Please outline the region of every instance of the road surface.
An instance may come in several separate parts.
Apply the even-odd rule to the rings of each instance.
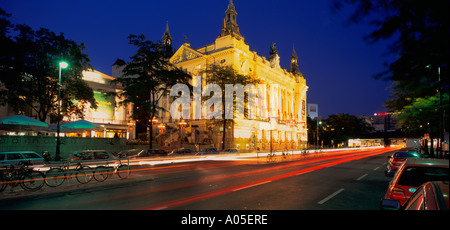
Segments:
[[[318,153],[305,158],[294,156],[285,160],[278,156],[276,163],[267,163],[265,157],[255,158],[205,158],[201,161],[189,161],[165,164],[149,165],[145,163],[139,166],[134,166],[130,178],[121,180],[113,177],[104,182],[92,182],[88,185],[56,188],[44,187],[45,192],[27,193],[23,196],[5,196],[0,199],[0,209],[51,210],[157,210],[378,210],[380,200],[384,194],[391,178],[385,177],[386,157],[394,148],[378,148],[376,149],[350,150]]]

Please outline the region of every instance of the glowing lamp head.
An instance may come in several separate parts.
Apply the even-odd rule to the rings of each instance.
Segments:
[[[68,63],[64,61],[60,61],[62,62],[59,62],[59,65],[61,69],[66,69],[68,67]]]

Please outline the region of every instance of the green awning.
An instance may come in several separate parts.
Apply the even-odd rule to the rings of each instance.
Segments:
[[[7,117],[3,118],[0,118],[0,129],[15,130],[44,130],[48,128],[48,124],[32,118],[22,115],[16,115],[14,116]]]
[[[60,125],[61,129],[61,131],[78,130],[103,130],[103,127],[97,124],[90,122],[86,120],[79,120],[77,121],[71,122]]]

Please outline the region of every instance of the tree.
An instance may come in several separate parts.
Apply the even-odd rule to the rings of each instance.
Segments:
[[[5,48],[0,58],[0,81],[4,86],[0,91],[0,104],[8,104],[13,107],[16,112],[22,113],[30,107],[37,115],[39,120],[45,121],[50,114],[53,121],[58,119],[56,110],[58,103],[57,99],[59,76],[59,62],[63,60],[69,63],[69,68],[63,71],[61,82],[62,82],[61,97],[62,104],[61,111],[63,116],[76,115],[82,118],[84,108],[89,104],[94,110],[97,106],[92,89],[82,79],[82,71],[91,68],[89,57],[81,51],[85,50],[84,43],[78,44],[72,40],[65,38],[62,33],[58,35],[48,29],[42,28],[36,31],[26,25],[13,25],[7,20],[8,14],[1,10],[0,15],[1,21],[1,48]],[[16,31],[14,36],[10,35],[12,28]],[[74,99],[79,103],[75,104]]]
[[[399,116],[400,121],[409,132],[417,131],[417,126],[412,123],[425,123],[430,116],[441,122],[433,122],[435,129],[440,131],[441,141],[443,137],[443,130],[448,129],[448,125],[445,121],[444,114],[448,114],[449,110],[448,102],[443,101],[441,97],[448,98],[449,90],[449,76],[448,72],[449,54],[449,16],[448,11],[450,0],[433,1],[411,0],[351,0],[339,1],[335,0],[334,9],[339,10],[346,4],[356,5],[356,11],[349,18],[351,22],[360,23],[365,18],[370,18],[370,23],[377,28],[365,37],[368,42],[376,42],[383,39],[396,39],[389,48],[390,52],[396,55],[397,59],[391,63],[387,64],[387,70],[377,75],[376,78],[392,82],[392,93],[385,105],[390,112],[397,112],[405,115]],[[440,104],[428,103],[427,102],[438,93]],[[417,116],[418,113],[424,115],[423,111],[428,111],[428,116]],[[413,111],[420,108],[422,111]]]
[[[448,92],[449,30],[449,16],[448,14],[449,0],[438,1],[404,0],[346,0],[344,1],[335,1],[334,8],[338,9],[342,8],[345,3],[354,4],[357,8],[353,15],[350,16],[350,21],[355,23],[362,22],[364,18],[371,18],[370,24],[377,28],[365,37],[368,42],[373,43],[383,39],[396,39],[390,47],[388,51],[399,57],[394,62],[387,65],[388,70],[377,75],[376,78],[395,82],[393,88],[395,92],[406,92],[411,99],[434,95],[437,88],[444,87]],[[389,109],[399,111],[405,104],[410,104],[413,100],[408,102],[404,101]],[[437,70],[440,66],[442,78],[439,83]],[[390,101],[403,99],[394,94]],[[394,105],[390,102],[389,106]]]
[[[410,133],[417,134],[428,133],[432,142],[435,137],[439,137],[441,131],[439,122],[443,122],[440,117],[441,114],[437,113],[437,111],[442,111],[449,102],[449,95],[447,94],[443,95],[442,97],[438,94],[432,96],[423,98],[418,98],[411,104],[404,107],[401,112],[398,116],[400,123],[403,129]],[[448,121],[450,116],[446,113],[443,117],[444,121]],[[435,150],[431,149],[431,154],[434,155],[434,151]]]
[[[335,144],[342,143],[347,141],[349,139],[358,138],[365,134],[369,131],[371,131],[371,127],[363,120],[351,115],[347,114],[339,114],[335,115],[331,115],[326,119],[323,122],[319,127],[319,138],[327,144],[331,144],[332,139]],[[315,127],[313,131],[315,132],[316,128]],[[312,123],[315,124],[315,122]]]
[[[227,119],[225,116],[225,99],[226,85],[229,84],[233,85],[240,84],[245,87],[248,84],[253,84],[256,86],[259,82],[259,80],[251,76],[247,75],[242,75],[237,72],[231,65],[226,65],[212,64],[207,66],[205,70],[201,73],[206,75],[205,82],[207,84],[216,84],[220,87],[222,94],[221,96],[222,100],[222,110],[223,118],[217,121],[222,123],[223,135],[223,144],[221,147],[222,150],[226,148],[226,135],[227,125],[234,126],[234,119]],[[237,103],[247,104],[246,103],[249,94],[245,93],[244,101],[236,101],[237,97],[233,95],[233,111],[237,111],[235,108]],[[244,116],[248,114],[247,106],[244,106]],[[236,114],[234,112],[233,116],[234,118]]]
[[[171,86],[180,83],[187,84],[192,77],[182,70],[173,66],[165,56],[158,44],[147,40],[144,35],[135,35],[131,34],[128,38],[130,44],[136,47],[137,51],[131,58],[131,62],[127,64],[123,70],[123,75],[110,83],[121,83],[123,87],[123,91],[115,95],[125,99],[119,103],[125,105],[125,104],[134,103],[133,118],[143,126],[150,128],[149,143],[150,149],[153,148],[152,143],[153,138],[152,134],[153,122],[153,118],[157,118],[158,112],[167,109],[158,105],[160,100],[170,92]]]

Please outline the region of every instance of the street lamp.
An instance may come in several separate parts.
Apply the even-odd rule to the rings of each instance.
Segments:
[[[57,134],[56,153],[55,160],[60,160],[60,119],[61,101],[60,96],[61,98],[61,71],[62,69],[66,69],[68,67],[68,63],[64,61],[60,61],[59,64],[59,72],[58,91],[58,98],[57,96],[58,104],[58,108],[57,127]]]
[[[182,140],[183,142],[182,137],[182,127],[187,124],[184,120],[182,120],[178,123],[180,126],[180,148],[182,148]]]

